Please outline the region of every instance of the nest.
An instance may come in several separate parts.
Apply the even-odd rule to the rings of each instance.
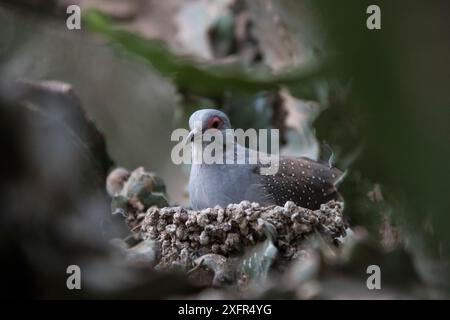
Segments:
[[[290,200],[283,206],[261,206],[257,203],[246,201],[236,204],[231,204],[224,208],[218,206],[198,211],[191,210],[181,207],[172,207],[168,206],[164,182],[153,173],[146,172],[143,167],[130,172],[122,168],[117,168],[108,175],[106,188],[112,197],[112,213],[125,216],[125,220],[133,234],[141,243],[126,250],[129,259],[139,264],[165,270],[175,268],[187,271],[197,267],[203,263],[216,271],[225,265],[229,265],[240,259],[241,267],[252,259],[252,266],[257,265],[266,271],[275,259],[290,260],[300,255],[305,245],[305,240],[311,235],[318,233],[330,243],[338,243],[337,238],[345,236],[346,224],[342,216],[343,206],[342,202],[332,201],[322,205],[317,211],[300,207]],[[231,268],[238,270],[240,266]]]
[[[171,207],[159,208],[155,206],[150,207],[147,212],[128,216],[127,220],[131,227],[142,239],[155,241],[157,249],[157,269],[170,269],[174,267],[189,269],[196,266],[198,259],[209,254],[219,255],[227,258],[238,255],[247,249],[267,239],[271,239],[278,250],[280,258],[289,260],[295,257],[305,239],[310,235],[318,232],[326,237],[331,242],[335,242],[339,237],[344,236],[346,227],[342,215],[342,203],[333,201],[322,205],[319,210],[311,210],[300,207],[288,200],[284,207],[276,206],[263,207],[256,203],[245,201],[238,204],[231,204],[224,208],[218,207],[205,209],[200,211],[194,211],[179,207]]]

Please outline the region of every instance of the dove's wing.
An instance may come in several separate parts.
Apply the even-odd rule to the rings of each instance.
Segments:
[[[283,206],[286,201],[292,201],[303,207],[311,209],[318,209],[320,205],[331,200],[340,200],[341,197],[337,190],[336,185],[343,173],[336,168],[327,165],[304,157],[298,158],[281,157],[279,163],[279,168],[276,174],[272,175],[261,175],[265,192],[272,197],[277,205]]]

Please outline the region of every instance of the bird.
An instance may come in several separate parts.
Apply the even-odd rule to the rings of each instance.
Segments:
[[[191,209],[198,210],[217,206],[224,207],[230,204],[246,201],[258,203],[263,206],[277,205],[284,206],[288,200],[302,207],[313,210],[319,209],[321,204],[334,200],[343,201],[337,189],[337,185],[343,177],[343,173],[328,162],[315,160],[305,157],[298,157],[280,156],[278,164],[278,171],[272,174],[262,174],[263,165],[259,163],[192,163],[190,172],[188,188]],[[236,158],[237,151],[245,151],[246,158],[252,152],[261,152],[248,149],[238,144],[235,139],[226,139],[227,134],[232,127],[228,116],[222,111],[215,109],[199,109],[189,117],[189,132],[185,143],[191,143],[192,155],[201,152],[201,148],[212,142],[203,140],[201,144],[195,144],[195,138],[204,137],[209,131],[223,136],[224,157],[231,155]]]

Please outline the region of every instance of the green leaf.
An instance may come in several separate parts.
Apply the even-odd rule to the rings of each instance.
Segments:
[[[89,29],[94,32],[102,35],[113,43],[117,44],[130,53],[141,58],[162,74],[171,78],[178,85],[181,90],[186,90],[192,93],[202,95],[221,95],[225,92],[230,91],[253,93],[265,90],[269,90],[284,86],[297,88],[302,87],[310,95],[311,89],[307,89],[315,84],[313,80],[323,71],[323,64],[315,61],[299,67],[291,72],[278,76],[273,76],[266,70],[247,70],[236,64],[214,65],[194,62],[176,55],[158,41],[146,39],[136,34],[116,28],[108,17],[96,10],[88,10],[83,17]]]

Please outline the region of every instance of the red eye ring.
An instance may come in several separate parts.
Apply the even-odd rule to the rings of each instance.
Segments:
[[[222,127],[223,123],[223,122],[219,117],[215,116],[208,121],[208,125],[207,128],[210,129],[218,129]]]

